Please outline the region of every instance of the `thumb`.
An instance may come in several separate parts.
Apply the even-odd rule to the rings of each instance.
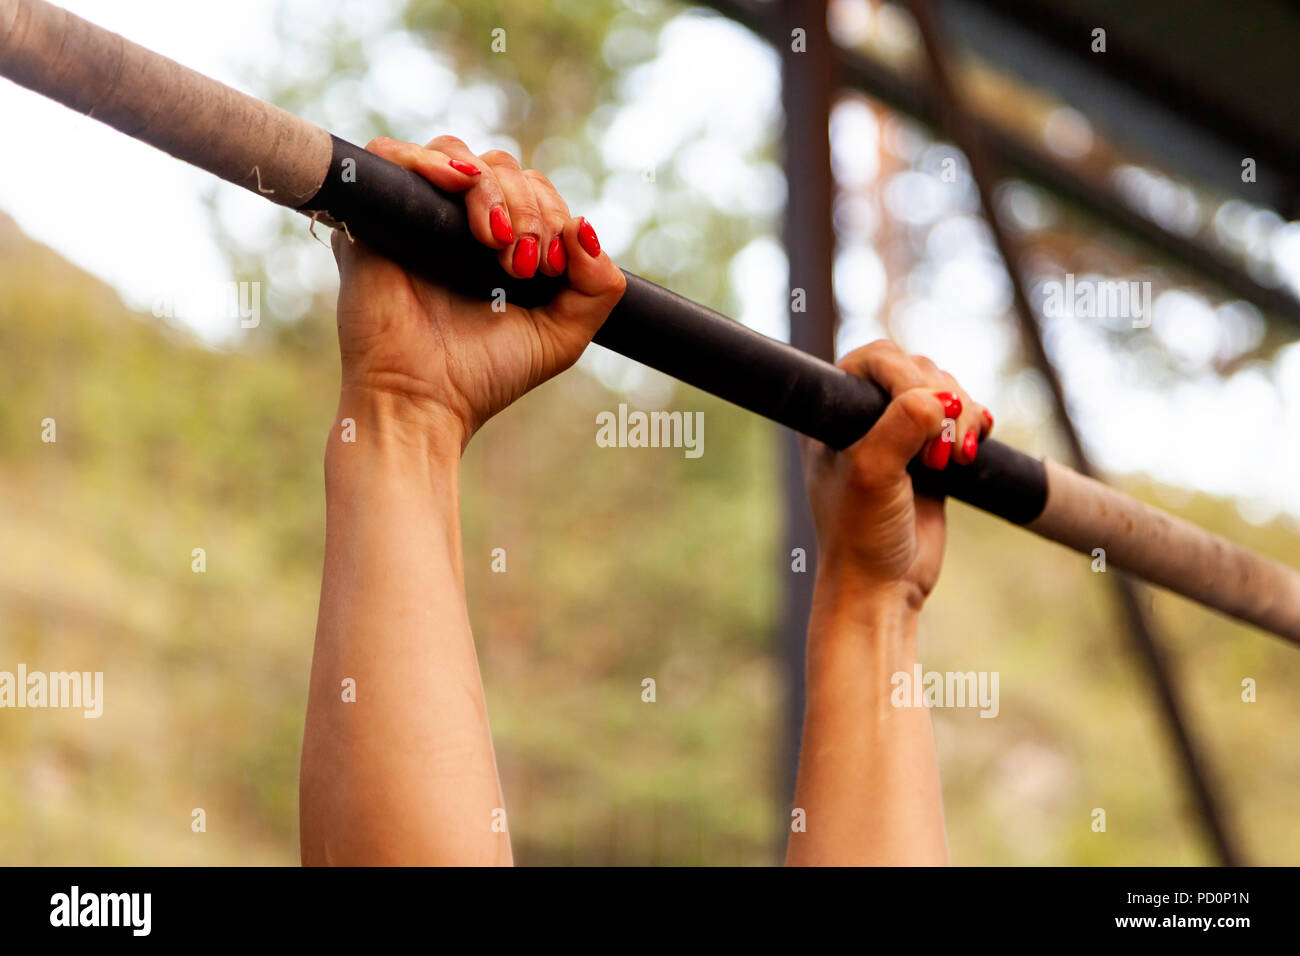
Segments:
[[[589,340],[603,324],[609,313],[622,297],[626,288],[626,277],[608,255],[601,250],[594,232],[584,218],[574,218],[568,222],[562,232],[567,258],[566,276],[568,283],[543,310],[554,325],[557,334]]]
[[[882,469],[901,472],[922,449],[928,439],[939,433],[945,425],[945,406],[929,386],[920,386],[903,391],[892,400],[879,420],[853,448],[856,455],[859,447]]]

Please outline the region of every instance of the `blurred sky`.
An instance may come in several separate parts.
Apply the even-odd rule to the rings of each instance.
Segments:
[[[1248,364],[1225,379],[1210,371],[1210,361],[1259,329],[1248,307],[1175,289],[1158,296],[1148,344],[1173,357],[1179,376],[1154,382],[1139,346],[1121,354],[1093,320],[1066,318],[1047,323],[1047,340],[1071,395],[1078,424],[1102,467],[1118,472],[1146,472],[1163,481],[1236,497],[1244,518],[1264,522],[1281,511],[1300,517],[1300,345],[1287,346],[1272,365]],[[6,141],[0,153],[0,205],[26,232],[118,289],[129,304],[144,311],[169,302],[182,321],[214,344],[228,340],[236,331],[220,292],[231,277],[201,198],[212,177],[7,82],[0,82]],[[873,241],[880,215],[851,194],[876,182],[881,141],[914,164],[882,187],[883,206],[896,221],[930,230],[891,325],[904,348],[930,354],[1005,419],[1034,428],[1048,421],[1044,392],[1031,376],[1007,376],[1016,350],[1008,285],[969,191],[937,189],[920,143],[902,127],[882,129],[874,111],[851,99],[838,107],[831,130],[836,170],[849,202],[835,274],[843,315],[840,351],[881,336],[887,269]],[[655,58],[628,71],[619,86],[619,110],[601,136],[602,160],[618,185],[582,203],[614,257],[632,247],[652,196],[629,186],[648,165],[671,162],[690,171],[692,186],[721,208],[777,213],[785,191],[777,169],[745,159],[769,136],[779,107],[779,65],[775,55],[743,29],[717,18],[686,14],[668,25]],[[252,63],[277,55],[273,30],[260,28],[276,8],[269,0],[232,0],[220,5],[182,4],[160,0],[66,1],[64,7],[238,88]],[[512,145],[479,119],[447,68],[418,46],[388,37],[372,61],[383,64],[364,91],[399,117],[410,117],[412,139],[442,131],[414,129],[432,97],[476,150]],[[733,260],[730,277],[744,306],[740,318],[769,335],[785,336],[786,260],[774,235],[759,235]],[[220,218],[238,240],[258,249],[277,238],[278,209],[236,188],[221,189]],[[594,353],[583,363],[588,370],[654,403],[671,394],[615,356]],[[395,3],[345,1],[332,7],[339,23],[378,36]],[[1300,225],[1275,223],[1270,234],[1283,280],[1300,289]],[[305,285],[329,281],[332,259],[324,246],[289,251]],[[557,186],[583,191],[584,183],[558,176]],[[318,6],[294,0],[309,23]],[[619,39],[612,36],[605,55],[616,62]]]

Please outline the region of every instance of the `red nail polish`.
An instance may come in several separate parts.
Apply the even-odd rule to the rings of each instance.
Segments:
[[[455,159],[450,159],[449,164],[453,169],[466,175],[475,176],[480,175],[480,170],[474,165]]]
[[[548,249],[546,259],[548,266],[554,271],[558,273],[563,272],[567,264],[567,259],[561,238],[558,235],[551,240]]]
[[[508,243],[514,240],[513,228],[505,211],[501,206],[494,206],[491,211],[489,218],[491,231],[494,239],[499,242]]]
[[[960,398],[949,392],[935,393],[937,398],[944,404],[945,413],[946,417],[955,419],[960,416],[963,407]]]
[[[984,425],[984,433],[986,434],[992,430],[994,421],[993,416],[987,408],[981,409]]]
[[[532,236],[521,239],[515,248],[513,259],[513,268],[517,275],[524,278],[531,278],[536,272],[539,259],[539,245],[536,239]]]
[[[975,430],[970,428],[967,432],[963,440],[962,448],[963,456],[969,461],[973,461],[976,456],[978,449],[978,438]]]
[[[937,470],[943,470],[948,463],[952,452],[953,443],[943,433],[927,442],[922,452],[922,463],[928,467]]]
[[[588,255],[596,259],[600,254],[600,244],[597,236],[591,225],[585,218],[580,218],[578,233],[579,243]]]

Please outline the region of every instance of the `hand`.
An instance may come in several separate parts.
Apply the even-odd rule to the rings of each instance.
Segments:
[[[490,302],[469,299],[411,273],[336,230],[332,243],[340,273],[338,324],[344,393],[376,394],[409,406],[415,414],[450,430],[462,448],[486,420],[532,388],[574,363],[624,292],[625,276],[601,250],[595,233],[586,220],[573,218],[552,184],[536,170],[522,170],[515,158],[498,150],[475,156],[459,139],[443,135],[424,147],[383,138],[372,141],[366,149],[421,175],[445,191],[464,193],[472,239],[498,251],[503,271],[517,278],[566,275],[569,284],[546,306],[528,309],[507,303],[504,313],[494,312]]]
[[[978,441],[992,430],[993,418],[984,407],[973,402],[953,377],[922,356],[907,356],[894,344],[883,339],[853,351],[837,364],[850,373],[876,381],[890,393],[892,400],[877,424],[853,446],[838,453],[811,439],[803,439],[804,471],[819,542],[819,578],[824,576],[866,592],[890,591],[903,598],[917,611],[937,582],[945,539],[943,500],[914,493],[907,465],[919,453],[925,466],[943,470],[952,460],[967,465],[978,455]]]

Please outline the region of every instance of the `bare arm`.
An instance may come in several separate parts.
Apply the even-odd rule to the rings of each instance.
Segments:
[[[459,516],[459,462],[464,446],[486,418],[573,362],[622,294],[624,280],[583,220],[574,219],[549,183],[500,152],[475,156],[459,141],[445,136],[424,147],[381,140],[369,148],[426,176],[442,188],[465,192],[474,238],[499,251],[503,270],[519,278],[565,274],[569,284],[546,308],[526,310],[510,305],[502,313],[407,273],[361,245],[334,235],[340,271],[339,326],[343,389],[325,457],[327,528],[324,570],[300,777],[301,848],[304,864],[509,864],[513,858],[465,597]]]
[[[916,636],[919,613],[938,576],[945,536],[943,502],[914,494],[905,466],[918,452],[929,467],[943,468],[953,459],[966,464],[977,454],[979,437],[990,430],[993,420],[928,360],[907,357],[889,342],[878,342],[852,353],[839,364],[856,374],[874,379],[888,389],[894,399],[875,428],[851,448],[838,454],[815,442],[805,442],[805,470],[818,533],[819,555],[807,649],[807,703],[795,803],[805,813],[805,830],[792,830],[786,862],[798,865],[927,865],[948,863],[938,766],[930,714],[925,707],[895,707],[891,701],[893,674],[911,671],[917,660]]]
[[[855,865],[944,864],[948,860],[937,760],[929,710],[892,707],[890,677],[901,670],[910,674],[916,659],[917,612],[905,599],[854,592],[831,572],[818,577],[809,629],[807,660],[807,702],[796,802],[807,813],[807,832],[792,834],[788,857],[790,863]]]
[[[458,509],[459,439],[404,415],[382,396],[344,395],[338,418],[357,421],[358,442],[344,444],[336,427],[326,455],[327,522],[326,551],[304,746],[301,801],[303,858],[307,863],[510,863],[509,833],[493,825],[503,808],[479,671],[465,603]]]

